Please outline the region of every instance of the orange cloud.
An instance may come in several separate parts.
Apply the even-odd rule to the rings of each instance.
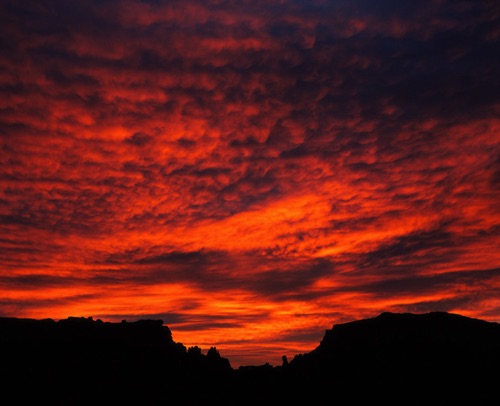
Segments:
[[[259,1],[246,4],[228,1],[114,1],[67,5],[62,1],[2,2],[0,13],[6,17],[0,32],[10,42],[0,45],[0,314],[6,316],[63,318],[72,315],[116,320],[160,317],[184,345],[217,346],[233,363],[280,363],[281,356],[311,350],[331,324],[375,315],[382,311],[449,311],[499,321],[498,280],[499,175],[498,64],[492,57],[498,47],[498,11],[488,2],[444,2],[416,5],[388,2]]]

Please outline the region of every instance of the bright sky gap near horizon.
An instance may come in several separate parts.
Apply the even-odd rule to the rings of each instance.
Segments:
[[[281,364],[281,357],[311,351],[333,324],[376,315],[384,311],[403,312],[447,311],[500,323],[500,4],[494,1],[442,0],[431,1],[359,0],[144,0],[28,1],[0,0],[0,316],[40,318],[93,317],[107,321],[161,319],[172,331],[174,340],[187,346],[216,347],[233,365]]]

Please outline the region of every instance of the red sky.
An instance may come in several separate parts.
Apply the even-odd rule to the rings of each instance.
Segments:
[[[92,317],[108,321],[160,318],[171,328],[174,340],[206,349],[214,345],[233,365],[281,364],[281,356],[311,351],[333,324],[378,315],[381,311],[406,312],[449,311],[500,323],[500,58],[500,8],[494,1],[296,0],[237,1],[227,0],[90,0],[83,2],[2,0],[0,8],[0,316],[41,318]]]

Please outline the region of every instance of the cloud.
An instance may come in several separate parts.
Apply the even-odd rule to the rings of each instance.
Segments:
[[[79,312],[96,317],[162,315],[185,330],[180,337],[191,342],[197,332],[204,341],[233,341],[233,352],[243,331],[255,340],[279,341],[276,330],[294,336],[281,325],[301,331],[324,330],[336,320],[372,315],[379,309],[446,309],[498,319],[497,280],[499,142],[497,59],[499,9],[491,1],[425,1],[419,4],[391,1],[197,1],[91,1],[75,4],[59,1],[3,1],[0,8],[2,16],[0,54],[0,233],[0,281],[9,298],[3,307],[18,315],[61,317]]]

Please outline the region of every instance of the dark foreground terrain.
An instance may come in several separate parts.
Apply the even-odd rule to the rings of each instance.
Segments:
[[[500,324],[469,318],[454,314],[436,312],[424,314],[404,314],[382,313],[378,317],[337,325],[327,331],[319,346],[309,353],[299,355],[280,366],[263,365],[232,368],[229,361],[221,356],[215,348],[211,348],[205,356],[198,347],[185,348],[181,343],[174,342],[170,330],[159,320],[146,320],[130,323],[110,323],[84,318],[69,318],[61,321],[6,318],[0,318],[0,404],[5,405],[198,405],[472,405],[500,405]]]

